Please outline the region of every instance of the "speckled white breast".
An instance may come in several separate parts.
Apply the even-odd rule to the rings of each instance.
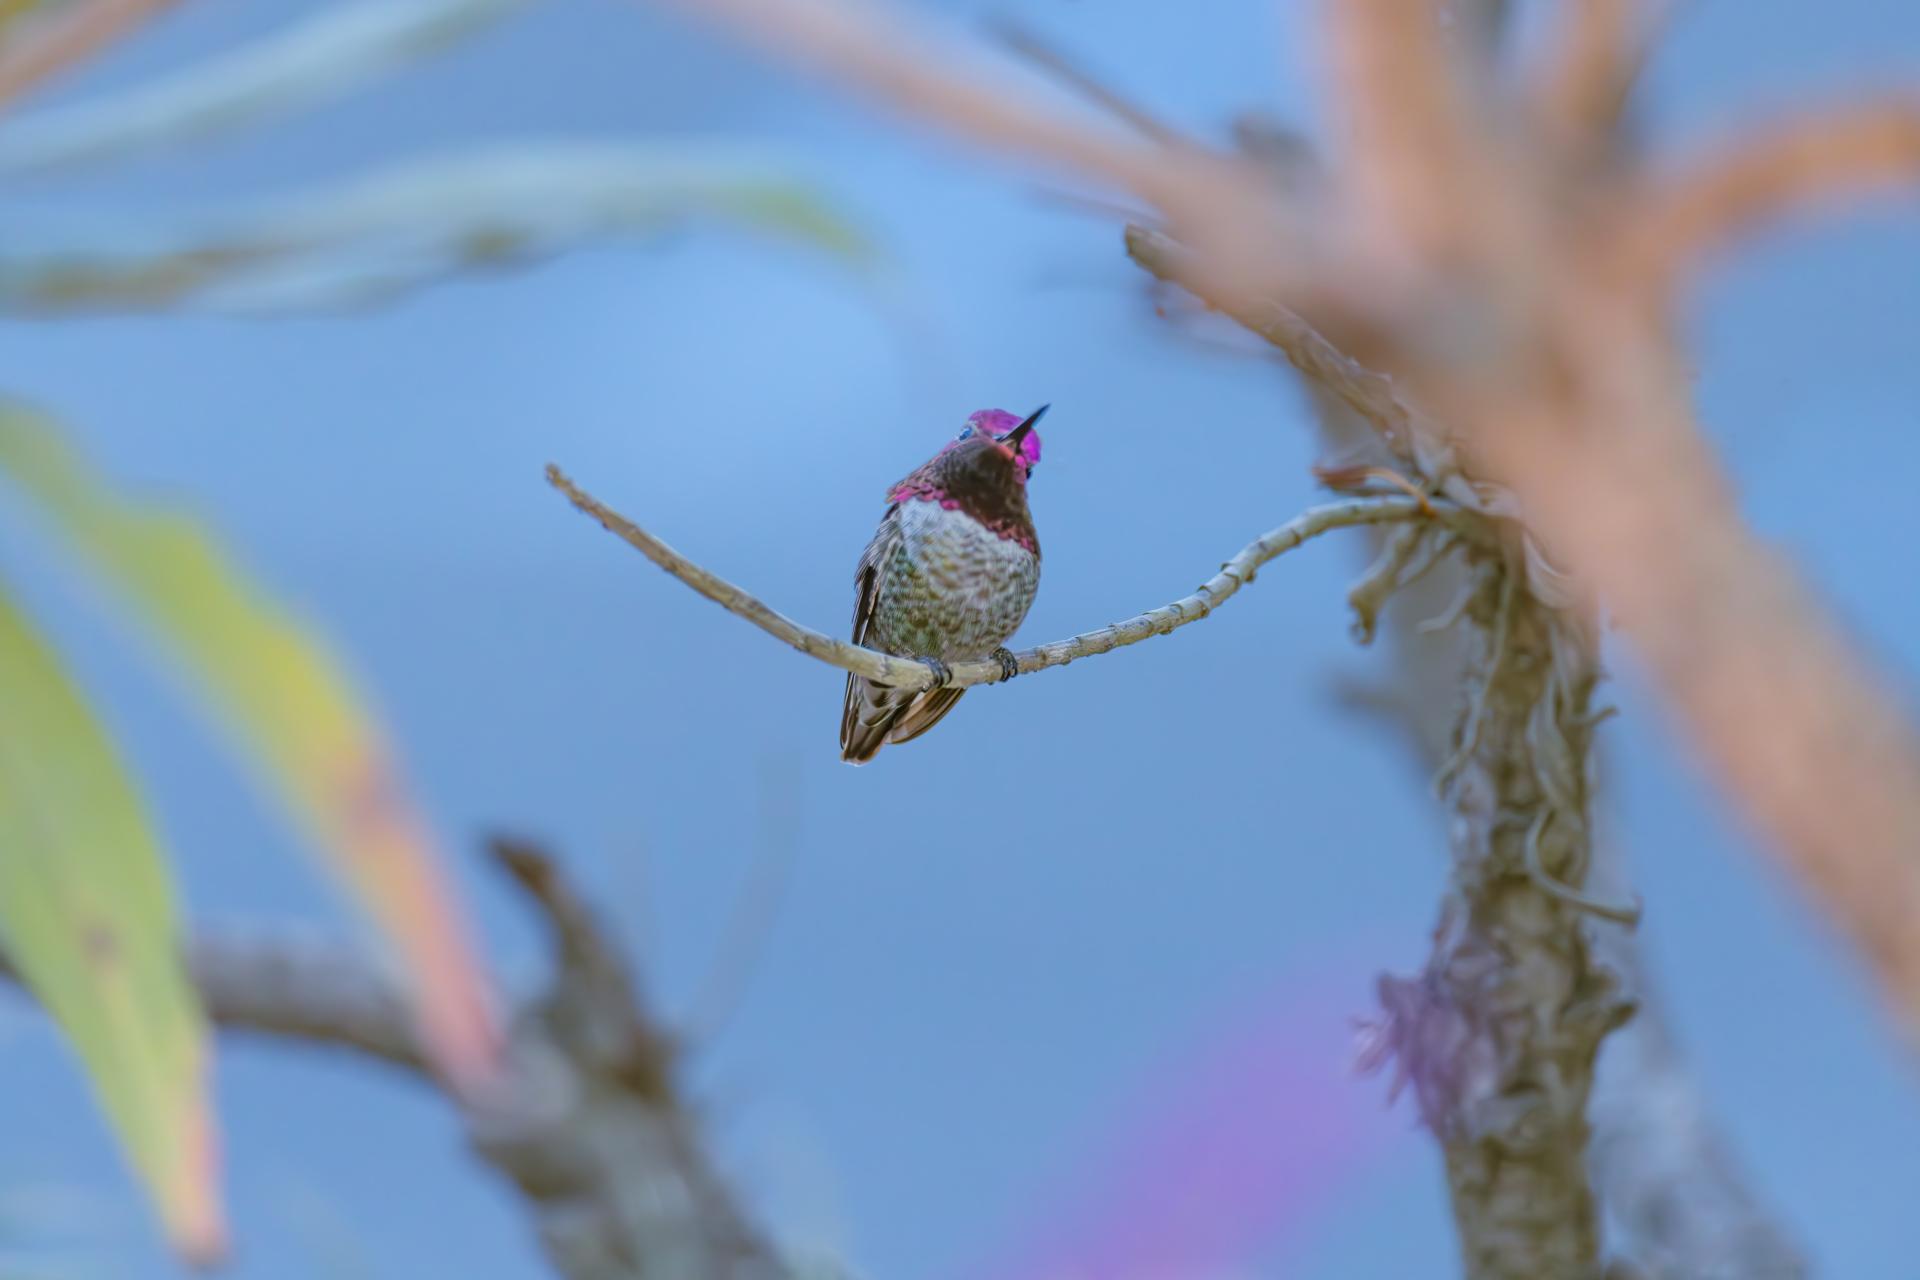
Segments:
[[[1017,542],[1000,537],[969,516],[929,500],[907,500],[893,516],[900,526],[898,549],[885,570],[875,622],[876,638],[888,651],[953,660],[982,657],[1005,642],[1019,626],[1036,596],[1040,560]]]

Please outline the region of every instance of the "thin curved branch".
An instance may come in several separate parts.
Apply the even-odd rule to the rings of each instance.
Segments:
[[[1382,497],[1351,500],[1312,508],[1246,546],[1195,591],[1171,603],[1089,632],[1015,653],[1019,674],[1036,672],[1163,635],[1206,616],[1253,579],[1259,567],[1317,535],[1338,528],[1396,523],[1433,517],[1471,536],[1473,517],[1449,505],[1408,497]],[[576,486],[557,466],[548,465],[547,480],[579,509],[692,589],[796,649],[830,665],[884,685],[914,688],[931,687],[935,674],[926,664],[852,644],[794,622],[742,589],[701,567]],[[1005,678],[997,661],[985,659],[951,663],[951,688],[999,682]]]

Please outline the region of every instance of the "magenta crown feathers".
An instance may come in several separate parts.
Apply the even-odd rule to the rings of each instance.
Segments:
[[[1035,423],[1045,411],[1044,407],[1026,419],[1000,409],[985,409],[971,414],[966,421],[976,429],[997,438],[1004,436],[1018,428],[1024,422]],[[1041,460],[1041,440],[1037,430],[1030,427],[1020,443],[1020,452],[1028,468],[1036,464]]]

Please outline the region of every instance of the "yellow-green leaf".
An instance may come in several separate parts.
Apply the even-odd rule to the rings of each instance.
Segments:
[[[217,1138],[207,1091],[210,1064],[198,1000],[183,968],[167,868],[137,793],[107,737],[52,652],[6,599],[0,595],[0,932],[14,966],[82,1058],[119,1139],[149,1189],[175,1246],[195,1261],[212,1261],[223,1249],[224,1232],[217,1177]]]
[[[488,984],[467,939],[463,915],[441,870],[432,838],[372,717],[322,643],[259,593],[201,525],[182,513],[141,505],[112,492],[92,477],[49,425],[26,410],[0,407],[0,469],[42,505],[71,544],[138,608],[168,650],[178,657],[308,831],[327,865],[346,884],[393,947],[412,981],[423,1032],[438,1064],[457,1085],[477,1085],[495,1065],[497,1036]]]

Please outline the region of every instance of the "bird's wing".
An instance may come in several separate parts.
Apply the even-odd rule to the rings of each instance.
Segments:
[[[843,759],[856,763],[869,761],[884,743],[911,696],[910,692],[875,684],[850,672],[847,679],[840,738]],[[860,558],[856,573],[856,596],[851,641],[862,646],[867,643],[882,581],[903,541],[897,506],[889,509]]]
[[[896,505],[889,508],[863,552],[856,570],[857,595],[853,617],[852,640],[854,644],[865,645],[876,607],[880,581],[903,543],[904,535]]]

